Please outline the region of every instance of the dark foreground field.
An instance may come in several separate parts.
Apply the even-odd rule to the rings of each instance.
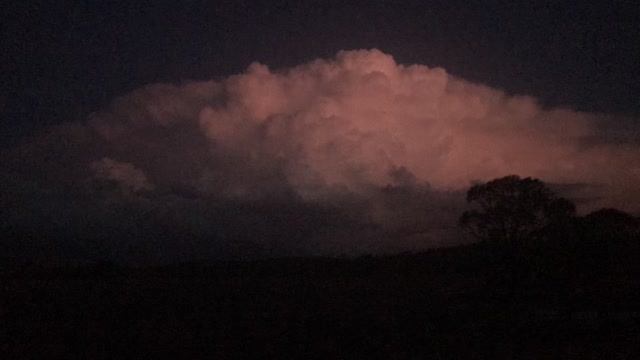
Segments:
[[[124,268],[106,264],[84,267],[45,268],[34,266],[13,266],[2,271],[0,317],[0,350],[3,359],[52,359],[203,358],[216,359],[239,358],[365,359],[374,358],[399,359],[640,359],[640,289],[634,268],[610,266],[608,271],[589,270],[565,261],[560,266],[546,259],[537,261],[531,253],[526,258],[481,246],[473,246],[418,254],[352,259],[288,259],[230,263],[196,263],[154,268]]]

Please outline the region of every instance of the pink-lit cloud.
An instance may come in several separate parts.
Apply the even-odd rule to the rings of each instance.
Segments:
[[[153,186],[149,181],[143,171],[128,163],[117,161],[106,157],[103,159],[93,162],[91,166],[97,179],[102,180],[115,182],[124,192],[136,192],[146,190],[153,190]]]
[[[150,86],[115,102],[112,111],[97,115],[92,123],[102,136],[118,146],[119,134],[142,151],[163,141],[161,137],[151,138],[153,132],[182,124],[198,128],[207,138],[217,159],[188,181],[207,191],[243,196],[288,184],[303,199],[323,199],[337,191],[361,192],[391,183],[390,171],[403,166],[421,182],[427,182],[436,189],[465,189],[473,180],[487,180],[510,173],[538,177],[548,182],[597,184],[606,189],[604,203],[638,212],[635,199],[639,199],[640,153],[637,147],[605,143],[589,144],[587,139],[599,136],[595,125],[599,115],[575,112],[569,109],[542,109],[533,97],[510,96],[499,90],[468,82],[450,75],[445,70],[418,65],[405,66],[397,64],[391,56],[376,50],[339,52],[335,59],[315,61],[289,69],[272,71],[265,65],[254,63],[243,73],[218,82],[204,82],[163,88]],[[148,140],[132,139],[135,133]],[[174,146],[190,147],[188,142]]]
[[[543,109],[533,97],[507,95],[503,91],[460,79],[439,68],[397,64],[392,57],[377,50],[340,51],[334,59],[318,60],[288,69],[270,70],[266,65],[254,63],[245,72],[222,80],[150,85],[114,100],[110,107],[92,115],[86,122],[60,126],[13,151],[13,173],[28,178],[30,171],[39,178],[72,185],[78,178],[111,180],[133,193],[142,190],[159,194],[145,202],[166,200],[166,194],[177,194],[184,199],[152,207],[199,225],[214,220],[204,214],[205,202],[309,203],[343,211],[347,220],[321,220],[341,229],[310,236],[311,243],[332,243],[334,248],[345,250],[347,241],[351,248],[376,249],[397,249],[441,244],[458,235],[453,232],[465,189],[474,181],[484,181],[510,174],[537,177],[549,183],[583,185],[563,187],[574,197],[592,200],[578,203],[583,212],[604,205],[640,213],[640,147],[636,141],[613,142],[601,131],[614,121],[610,116],[577,112],[567,108]],[[187,199],[204,199],[190,209]],[[285,214],[277,219],[294,219]]]

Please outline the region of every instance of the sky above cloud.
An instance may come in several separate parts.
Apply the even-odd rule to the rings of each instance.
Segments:
[[[64,5],[46,0],[7,0],[0,4],[2,31],[0,38],[0,77],[3,81],[0,92],[0,148],[16,143],[39,127],[81,118],[108,105],[116,97],[153,83],[216,79],[244,71],[251,62],[258,61],[276,69],[288,68],[319,58],[331,58],[340,49],[377,48],[394,56],[398,63],[442,66],[450,73],[472,81],[503,89],[508,93],[534,95],[545,106],[570,106],[580,110],[640,115],[640,64],[640,24],[637,20],[638,6],[637,2],[596,0],[579,2],[549,0],[531,1],[406,0],[402,1],[321,0],[227,1],[191,0],[172,2],[141,0],[134,2],[69,2]]]

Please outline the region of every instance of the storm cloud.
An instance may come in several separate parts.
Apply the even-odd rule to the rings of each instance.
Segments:
[[[340,51],[334,59],[318,60],[288,69],[270,70],[265,64],[253,63],[245,72],[220,80],[150,85],[114,100],[108,108],[93,114],[85,121],[54,126],[3,154],[4,209],[6,226],[56,220],[69,226],[91,228],[90,223],[101,223],[94,232],[103,234],[119,226],[120,217],[104,207],[127,206],[129,217],[147,217],[146,223],[121,226],[142,229],[171,228],[175,236],[198,239],[200,245],[189,245],[195,255],[205,248],[210,252],[242,254],[249,247],[268,254],[345,253],[415,250],[463,241],[454,221],[463,207],[463,193],[470,184],[510,174],[536,177],[553,184],[577,184],[581,186],[564,186],[584,210],[610,205],[631,212],[640,212],[640,151],[637,139],[618,140],[614,116],[582,113],[566,108],[543,109],[533,97],[507,95],[503,91],[460,79],[439,68],[397,64],[392,57],[377,50]],[[186,249],[173,243],[164,254]],[[68,209],[64,214],[55,211],[59,206]]]

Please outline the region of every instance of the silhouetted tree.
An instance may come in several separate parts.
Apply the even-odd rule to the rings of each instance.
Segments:
[[[626,238],[638,233],[639,227],[638,219],[629,214],[614,208],[605,208],[594,211],[584,217],[585,222],[591,226],[593,230],[598,232],[598,236],[603,236],[621,238]]]
[[[581,242],[579,249],[579,254],[584,262],[585,268],[598,268],[602,272],[612,267],[629,266],[636,262],[640,257],[639,247],[640,243],[640,221],[631,215],[616,209],[604,208],[593,212],[581,218],[580,238]]]
[[[463,213],[459,219],[459,224],[467,229],[478,239],[482,241],[494,241],[500,243],[514,243],[540,235],[545,228],[551,224],[560,223],[566,219],[575,216],[575,205],[569,200],[557,197],[542,181],[530,177],[522,179],[514,174],[484,183],[474,185],[468,190],[466,199],[471,208]]]

